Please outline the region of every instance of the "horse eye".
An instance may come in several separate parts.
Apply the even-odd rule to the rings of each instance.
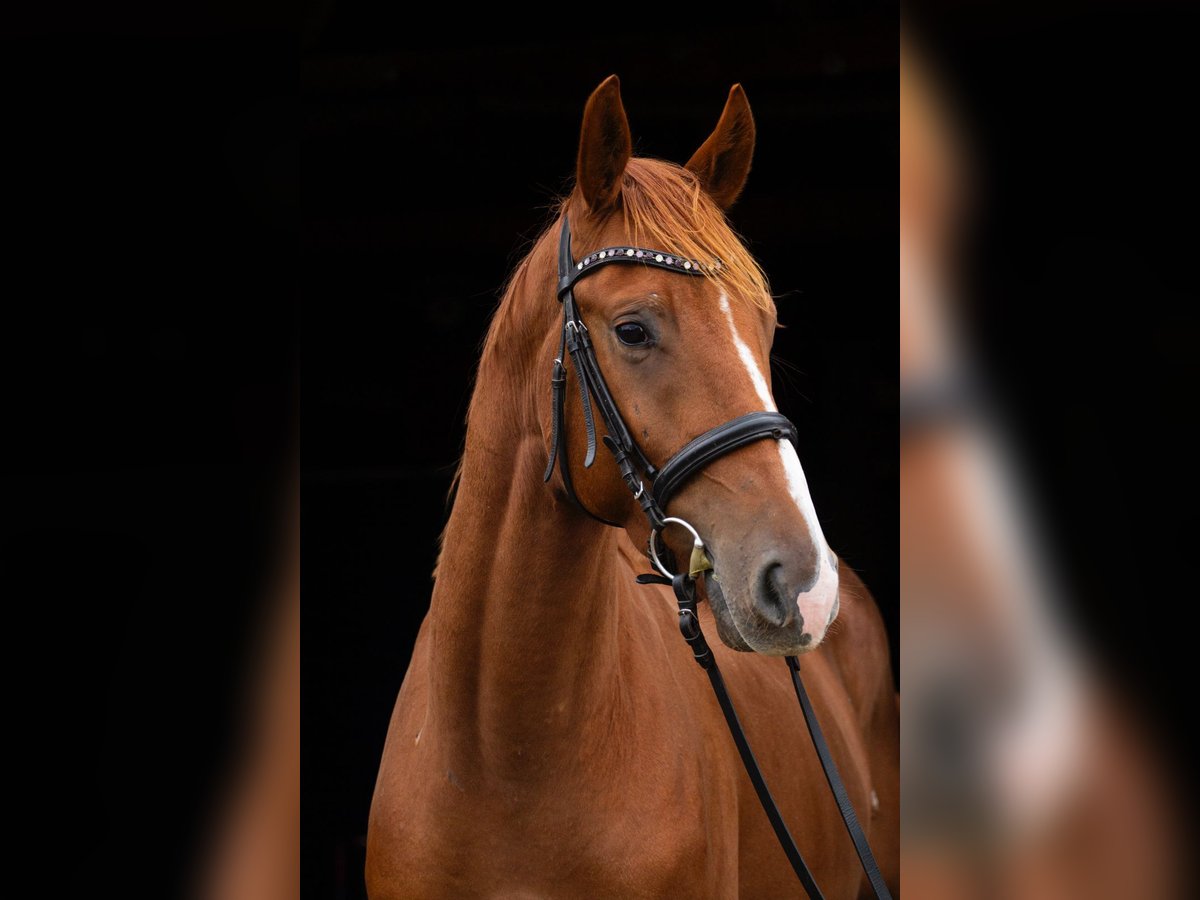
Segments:
[[[617,325],[615,330],[619,340],[625,345],[636,346],[644,344],[649,342],[649,336],[645,329],[639,324],[635,322],[626,322]]]

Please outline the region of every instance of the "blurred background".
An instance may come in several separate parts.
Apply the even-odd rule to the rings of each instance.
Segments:
[[[913,4],[904,7],[900,135],[901,556],[905,887],[923,897],[1173,897],[1193,894],[1188,824],[1196,736],[1180,720],[1191,675],[1192,638],[1186,626],[1190,550],[1194,543],[1197,286],[1193,273],[1198,143],[1193,122],[1195,8],[1181,3]]]
[[[506,276],[547,221],[548,207],[573,174],[584,101],[602,78],[617,72],[638,153],[685,162],[715,126],[731,83],[744,83],[759,127],[754,169],[731,218],[771,277],[784,325],[776,341],[773,374],[778,405],[800,426],[801,457],[830,545],[860,573],[882,607],[896,650],[897,600],[895,489],[896,350],[893,306],[897,79],[895,3],[744,4],[719,10],[617,9],[573,21],[560,9],[488,8],[475,13],[425,11],[418,27],[402,5],[347,0],[329,4],[309,23],[303,60],[304,336],[303,444],[304,552],[304,878],[313,897],[360,897],[366,816],[389,717],[431,589],[432,570],[481,340]]]

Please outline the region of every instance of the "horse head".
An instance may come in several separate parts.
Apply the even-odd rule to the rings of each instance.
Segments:
[[[585,106],[574,190],[562,204],[576,261],[601,248],[653,248],[700,265],[703,277],[684,277],[654,265],[608,265],[573,286],[574,297],[604,379],[633,440],[647,460],[659,467],[698,435],[748,413],[776,410],[770,383],[769,354],[778,320],[766,278],[726,220],[725,211],[739,196],[749,172],[755,140],[755,122],[742,86],[734,85],[715,130],[684,166],[632,155],[632,140],[616,76],[599,85]],[[742,445],[699,468],[672,494],[665,514],[687,520],[702,536],[713,565],[703,581],[723,642],[736,649],[776,655],[800,654],[819,646],[838,611],[838,565],[822,534],[797,452],[790,440],[769,438]],[[571,491],[590,514],[625,528],[637,546],[646,546],[652,529],[613,459],[602,451],[589,466],[578,446],[587,426],[579,385],[566,386],[562,421],[566,473],[550,481],[561,503]],[[688,559],[690,535],[669,525],[661,537],[680,559]],[[547,447],[552,450],[554,425],[548,413],[540,422]],[[545,338],[544,348],[558,347],[560,336],[557,328]],[[553,297],[556,289],[540,283],[538,289]]]

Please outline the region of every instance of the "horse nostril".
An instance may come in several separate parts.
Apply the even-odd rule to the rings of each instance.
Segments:
[[[760,573],[757,590],[761,614],[772,624],[778,627],[789,625],[796,613],[796,605],[793,598],[790,598],[782,564],[778,562],[772,562],[763,567]]]

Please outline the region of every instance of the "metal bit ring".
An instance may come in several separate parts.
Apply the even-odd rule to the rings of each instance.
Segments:
[[[660,560],[657,551],[657,545],[660,529],[652,529],[649,544],[652,560],[655,567],[661,574],[668,578],[673,578],[674,574],[668,571]],[[702,550],[705,545],[695,528],[685,520],[675,517],[668,517],[663,519],[663,525],[677,524],[688,530],[693,537],[693,548]]]

